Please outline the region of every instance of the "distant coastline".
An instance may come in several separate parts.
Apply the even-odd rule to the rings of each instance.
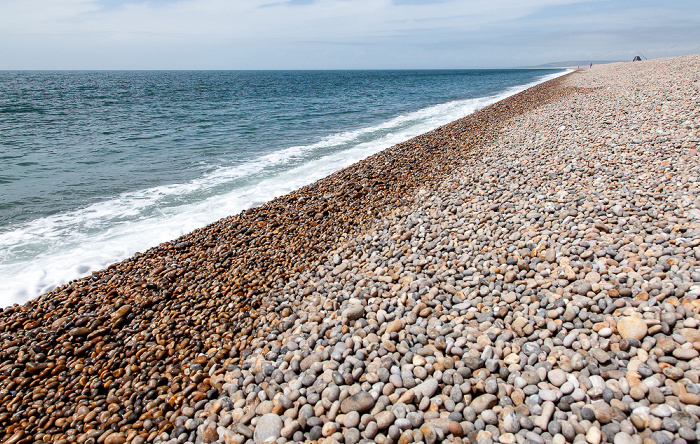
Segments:
[[[552,62],[544,64],[538,65],[531,65],[515,67],[514,69],[567,69],[586,68],[590,66],[590,64],[597,65],[614,63],[632,61],[630,60],[584,60],[580,61],[564,61]]]

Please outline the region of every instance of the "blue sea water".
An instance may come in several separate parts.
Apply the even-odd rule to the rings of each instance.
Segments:
[[[221,218],[265,202],[310,183],[381,150],[466,115],[535,84],[565,73],[557,70],[424,70],[416,71],[226,71],[0,72],[0,307],[23,302],[67,282]]]

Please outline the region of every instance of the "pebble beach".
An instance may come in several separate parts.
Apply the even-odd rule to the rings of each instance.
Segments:
[[[313,184],[238,215],[231,216],[0,313],[0,441],[7,444],[43,442],[100,444],[145,443],[439,443],[694,443],[700,439],[700,183],[697,147],[700,140],[700,55],[594,66],[537,86],[452,123],[395,146]]]

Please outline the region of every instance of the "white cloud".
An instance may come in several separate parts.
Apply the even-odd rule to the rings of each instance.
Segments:
[[[520,43],[531,40],[531,35],[547,34],[547,27],[561,29],[564,22],[572,28],[588,27],[595,22],[596,32],[615,31],[629,26],[613,13],[596,14],[595,7],[609,2],[565,0],[420,1],[395,2],[390,0],[326,0],[286,2],[271,0],[126,0],[38,0],[0,1],[0,38],[6,42],[0,45],[0,68],[278,68],[413,67],[412,62],[425,67],[471,66],[463,61],[453,63],[459,47],[471,51],[472,59],[483,65],[500,66],[514,54],[521,54]],[[583,16],[566,16],[567,7],[590,3],[590,14]],[[490,47],[497,43],[498,51],[483,52],[476,44],[488,35]],[[671,18],[679,16],[677,9],[660,8]],[[561,14],[555,19],[540,12],[553,10]],[[649,12],[640,9],[639,20],[649,20]],[[540,41],[549,47],[552,42]]]
[[[0,1],[0,28],[3,33],[14,32],[38,33],[49,32],[55,29],[70,26],[83,14],[98,9],[95,0],[61,0],[57,1],[45,0],[23,0],[21,1]]]
[[[399,30],[424,29],[439,26],[443,28],[461,28],[465,26],[484,26],[493,22],[511,19],[531,13],[539,7],[570,2],[561,0],[517,2],[499,0],[475,2],[453,1],[421,5],[397,5],[388,0],[319,0],[311,4],[297,5],[279,4],[271,7],[269,0],[228,1],[224,0],[189,0],[173,2],[125,2],[118,6],[102,8],[99,0],[30,0],[0,5],[2,29],[30,33],[82,31],[142,32],[147,35],[156,32],[239,37],[262,36],[312,37],[357,36],[363,33],[386,34]]]

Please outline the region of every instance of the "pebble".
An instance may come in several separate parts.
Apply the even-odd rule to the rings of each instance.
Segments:
[[[459,437],[463,436],[464,432],[463,428],[462,427],[458,422],[454,421],[450,421],[448,424],[448,429],[449,433],[457,437]]]
[[[698,440],[698,438],[697,434],[693,428],[687,426],[683,426],[679,428],[678,433],[679,437],[689,442],[692,442]]]
[[[591,427],[587,432],[585,437],[587,442],[590,444],[600,444],[602,437],[601,431],[596,427]]]
[[[610,362],[611,359],[608,353],[598,348],[593,349],[589,351],[590,356],[593,358],[600,364],[604,365]]]
[[[389,410],[383,410],[375,415],[376,422],[379,429],[382,430],[387,428],[394,423],[396,418],[393,412]]]
[[[484,394],[472,400],[470,406],[473,411],[478,415],[482,412],[495,406],[497,402],[497,396],[490,394]]]
[[[636,317],[628,316],[620,319],[617,323],[617,328],[621,337],[625,339],[633,338],[640,341],[647,335],[648,329],[646,323],[641,319]]]
[[[636,441],[629,434],[622,432],[618,433],[614,435],[613,443],[616,444],[636,444]]]
[[[511,412],[512,413],[507,414],[503,420],[503,427],[506,432],[514,434],[519,432],[521,427],[520,421],[515,413]]]
[[[700,356],[700,351],[693,349],[675,349],[673,352],[673,356],[678,359],[687,361],[691,360]]]
[[[663,404],[651,409],[650,413],[655,416],[662,418],[666,417],[670,417],[673,413],[673,411],[671,407],[665,404]]]
[[[431,398],[437,390],[439,386],[439,382],[434,378],[430,378],[413,388],[414,393],[422,395],[424,397]]]
[[[361,413],[365,412],[371,409],[374,405],[375,401],[371,394],[367,392],[361,391],[343,400],[340,406],[341,411],[344,413],[354,412]]]
[[[342,315],[347,321],[355,321],[363,316],[365,312],[365,308],[361,304],[357,304],[350,307],[345,310]]]
[[[264,415],[263,415],[258,419],[253,436],[254,442],[258,444],[275,441],[281,436],[281,431],[284,425],[283,421],[278,414],[269,413]]]
[[[104,443],[107,444],[122,444],[126,442],[126,436],[122,433],[112,433],[105,439]]]
[[[562,387],[567,380],[567,374],[563,370],[559,369],[554,369],[549,371],[547,376],[550,382],[556,387]]]

